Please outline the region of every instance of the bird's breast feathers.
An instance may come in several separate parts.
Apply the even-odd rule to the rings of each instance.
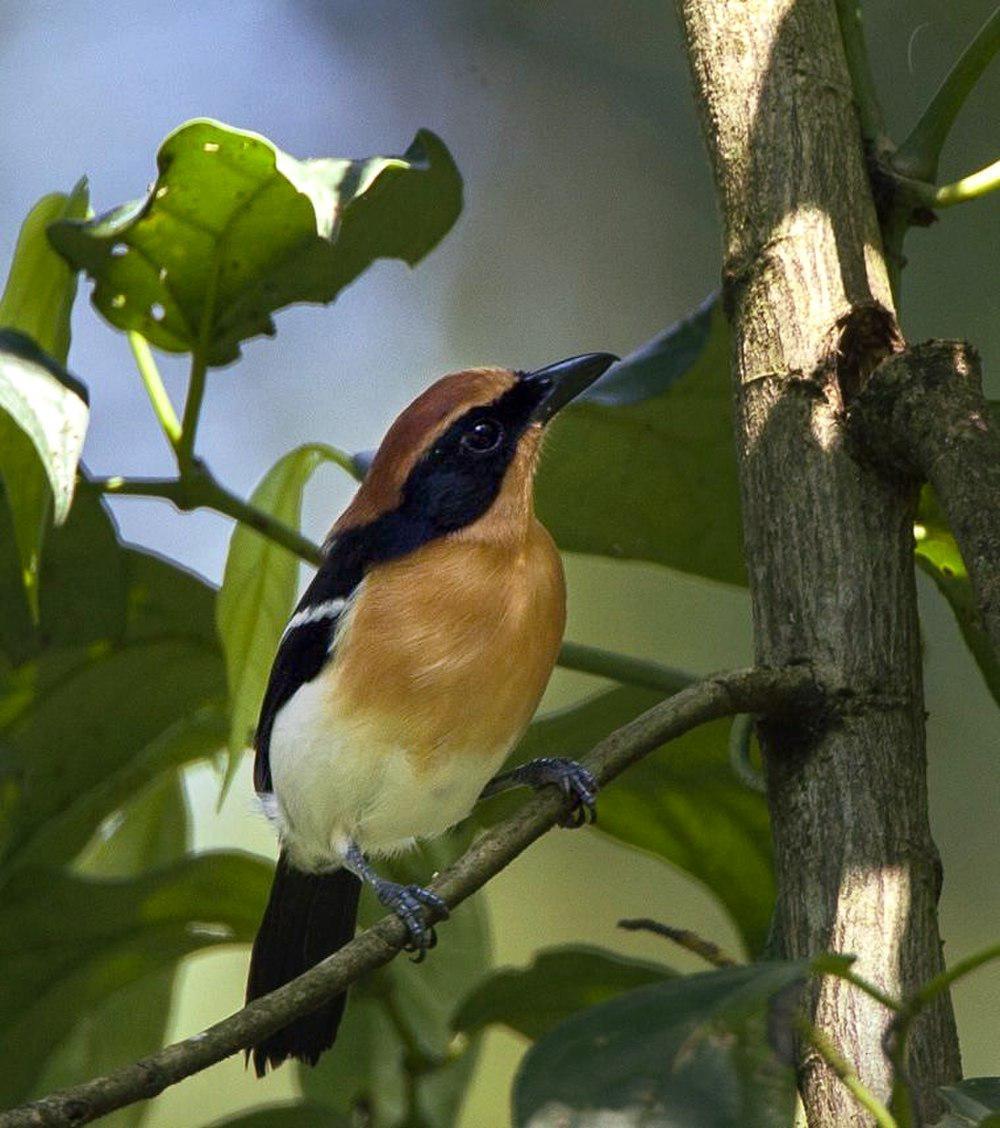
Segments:
[[[280,817],[289,847],[312,869],[339,852],[348,835],[372,852],[391,849],[411,838],[439,833],[465,816],[529,723],[547,684],[561,642],[565,616],[565,593],[561,561],[548,533],[535,521],[530,536],[516,545],[449,537],[434,541],[409,555],[371,569],[352,596],[338,622],[329,661],[318,676],[301,686],[277,715],[270,743],[270,763]]]

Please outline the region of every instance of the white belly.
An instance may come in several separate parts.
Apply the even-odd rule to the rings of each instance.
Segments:
[[[510,750],[509,745],[492,751],[456,749],[436,752],[431,767],[417,764],[406,748],[380,740],[377,718],[343,718],[331,706],[330,686],[321,679],[303,685],[279,713],[271,736],[269,752],[280,834],[295,864],[313,871],[339,864],[350,839],[369,855],[387,854],[412,845],[414,838],[436,836],[466,817],[486,783],[495,775]]]

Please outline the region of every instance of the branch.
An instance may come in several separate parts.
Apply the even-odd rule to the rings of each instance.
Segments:
[[[894,473],[929,481],[944,509],[967,570],[983,624],[995,654],[1000,655],[1000,481],[1000,434],[982,394],[979,358],[965,342],[934,340],[908,349],[885,360],[873,373],[851,410],[851,428],[869,456]]]
[[[32,1128],[85,1124],[114,1110],[157,1095],[167,1087],[246,1048],[317,1007],[361,977],[394,959],[406,941],[406,930],[398,918],[391,914],[357,936],[352,942],[298,978],[203,1031],[111,1073],[0,1114],[0,1128]],[[760,668],[719,674],[691,686],[641,715],[600,742],[584,760],[603,785],[660,745],[708,721],[741,712],[763,713],[773,717],[800,716],[822,706],[823,694],[807,666],[779,669]],[[515,814],[479,836],[464,855],[431,883],[431,887],[453,908],[478,890],[567,813],[566,799],[551,788],[529,799]]]
[[[991,14],[949,73],[910,134],[899,148],[892,161],[893,167],[905,176],[933,183],[936,179],[940,154],[953,122],[982,74],[1000,48],[1000,6]]]
[[[739,966],[738,961],[729,956],[714,943],[689,930],[681,929],[648,918],[620,919],[617,926],[628,931],[648,931],[668,939],[717,968],[723,968]]]

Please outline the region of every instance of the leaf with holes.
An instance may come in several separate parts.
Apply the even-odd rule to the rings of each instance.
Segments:
[[[576,403],[563,410],[547,443],[536,490],[539,515],[564,550],[652,562],[734,584],[746,583],[732,424],[728,326],[718,302],[710,299],[701,309],[614,366]]]
[[[528,1049],[514,1084],[514,1119],[517,1126],[577,1128],[604,1122],[622,1126],[683,1124],[687,1128],[786,1128],[792,1121],[795,1099],[795,1073],[770,1049],[768,1023],[772,999],[806,979],[807,964],[772,962],[678,977],[637,989],[573,1015]]]
[[[16,1103],[35,1082],[37,1064],[70,1034],[78,1017],[127,986],[173,964],[184,955],[209,946],[251,941],[259,923],[271,879],[271,866],[246,854],[202,853],[162,870],[132,878],[93,878],[74,875],[65,870],[25,869],[5,882],[0,913],[0,973],[5,989],[0,995],[0,1106]]]
[[[413,266],[447,233],[461,209],[461,181],[449,152],[434,134],[421,130],[403,157],[295,160],[261,136],[206,119],[185,123],[166,138],[158,152],[158,176],[147,196],[87,222],[61,220],[49,228],[50,239],[72,266],[86,271],[95,282],[93,304],[115,327],[141,332],[153,345],[171,352],[198,352],[209,365],[227,364],[237,357],[242,340],[275,332],[271,314],[294,302],[328,303],[377,258],[399,258]]]
[[[500,1023],[531,1039],[538,1039],[570,1015],[640,986],[662,981],[677,974],[664,965],[628,958],[613,952],[586,945],[567,945],[537,952],[527,968],[502,968],[478,983],[462,1003],[452,1021],[454,1028],[464,1033],[478,1032],[490,1025]]]
[[[216,608],[218,630],[226,658],[230,700],[229,764],[223,789],[224,794],[238,766],[241,755],[252,738],[275,652],[295,601],[300,561],[288,550],[240,523],[233,531]],[[323,444],[307,444],[288,453],[261,479],[250,500],[253,506],[298,530],[304,487],[315,469],[326,460],[346,468],[350,465],[348,456]]]

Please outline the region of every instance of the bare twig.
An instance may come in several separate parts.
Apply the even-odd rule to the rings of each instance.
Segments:
[[[647,918],[618,920],[618,927],[630,931],[648,931],[668,939],[703,959],[717,968],[733,967],[738,966],[738,961],[724,953],[716,944],[701,937],[692,931],[678,928]]]
[[[85,1124],[114,1110],[153,1097],[171,1085],[251,1045],[338,994],[363,975],[391,961],[406,943],[406,928],[391,914],[357,936],[351,943],[297,979],[199,1033],[105,1075],[0,1114],[0,1128],[32,1128]],[[741,712],[761,713],[774,717],[799,715],[822,707],[822,693],[807,666],[779,669],[760,668],[720,674],[697,683],[651,709],[602,740],[584,761],[604,785],[652,750],[704,722]],[[566,799],[552,788],[528,800],[515,814],[479,836],[466,853],[430,886],[453,907],[474,893],[566,814]]]

